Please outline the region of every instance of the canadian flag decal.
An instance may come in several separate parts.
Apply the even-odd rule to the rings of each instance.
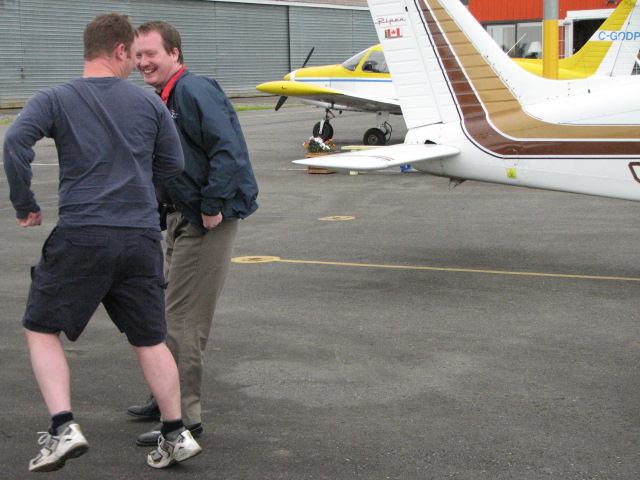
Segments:
[[[397,38],[402,37],[402,32],[400,27],[395,28],[385,29],[385,38]]]

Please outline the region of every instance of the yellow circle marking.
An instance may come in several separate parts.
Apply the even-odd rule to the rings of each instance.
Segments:
[[[356,218],[353,216],[330,216],[326,217],[318,218],[318,220],[323,221],[341,221],[352,220]]]
[[[232,258],[231,262],[240,263],[266,263],[271,262],[280,261],[280,257],[274,256],[246,256],[242,257],[238,257]]]

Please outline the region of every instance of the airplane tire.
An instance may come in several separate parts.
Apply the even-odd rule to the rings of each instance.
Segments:
[[[363,142],[365,145],[376,146],[386,145],[386,135],[381,129],[377,128],[371,128],[364,133]]]
[[[321,133],[320,129],[321,127],[321,122],[316,123],[313,128],[312,132],[314,137],[319,137],[326,141],[332,139],[334,131],[332,127],[328,121],[324,121],[324,127]]]

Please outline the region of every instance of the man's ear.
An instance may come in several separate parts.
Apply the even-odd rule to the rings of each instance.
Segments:
[[[126,53],[126,49],[125,45],[122,43],[117,45],[114,51],[114,57],[119,60],[120,60],[127,57]]]

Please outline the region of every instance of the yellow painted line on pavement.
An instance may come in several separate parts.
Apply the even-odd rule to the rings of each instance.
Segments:
[[[420,270],[450,272],[503,275],[545,277],[556,278],[581,279],[619,281],[627,281],[640,282],[640,278],[590,275],[563,274],[507,271],[475,269],[416,266],[390,265],[382,264],[370,264],[343,262],[315,261],[309,260],[297,260],[285,259],[275,256],[246,256],[233,258],[231,262],[240,263],[262,263],[275,262],[301,264],[345,266],[367,268],[380,268],[404,270]]]
[[[318,220],[323,221],[346,221],[355,219],[357,217],[351,216],[328,216],[326,217],[318,218]]]

